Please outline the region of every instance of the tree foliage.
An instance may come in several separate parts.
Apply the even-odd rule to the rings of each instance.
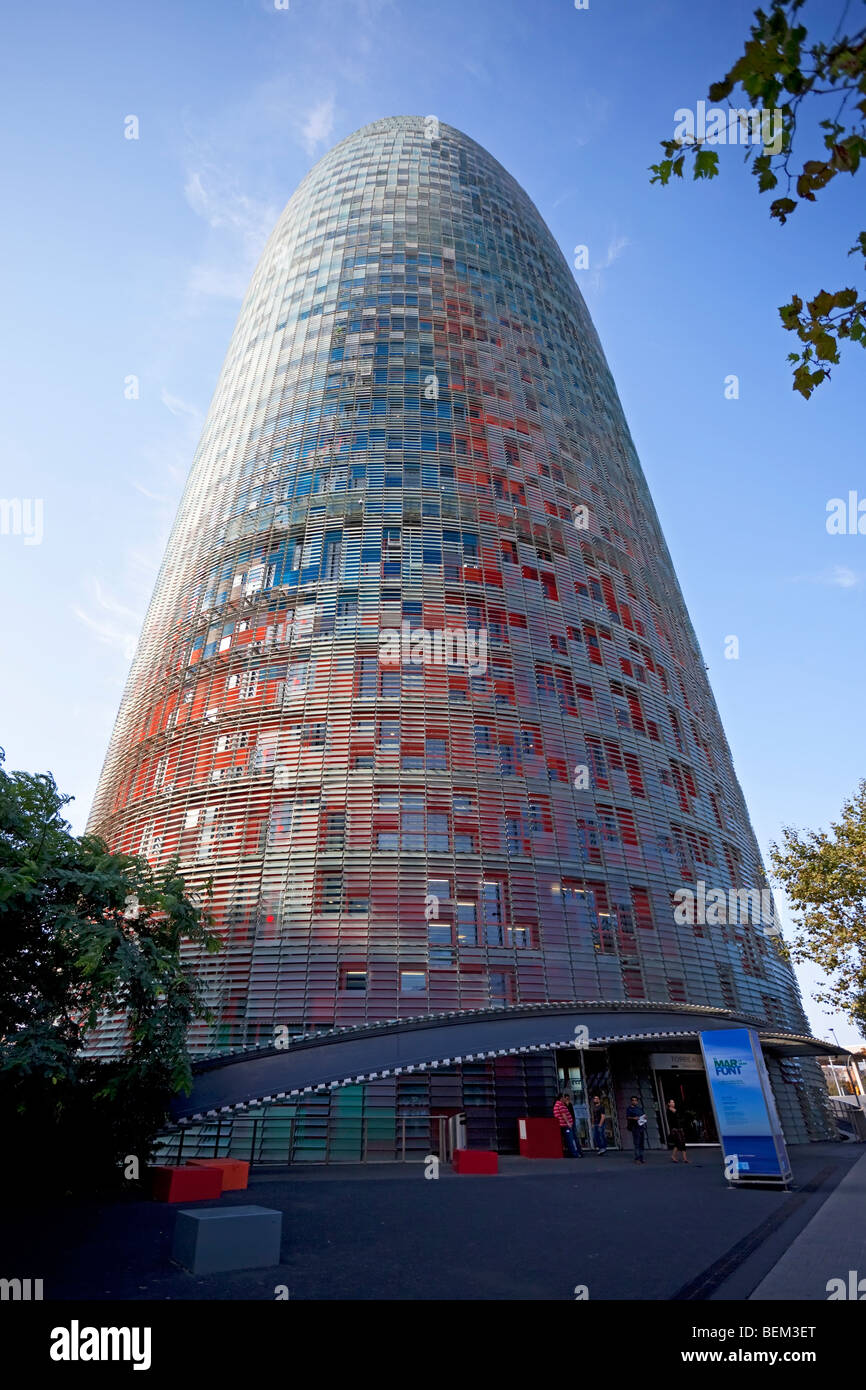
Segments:
[[[849,13],[848,0],[830,42],[810,41],[800,14],[807,0],[774,0],[768,13],[758,8],[744,52],[723,78],[708,89],[711,102],[727,101],[729,111],[736,110],[729,97],[740,87],[754,108],[782,113],[783,138],[778,153],[767,149],[766,141],[752,157],[751,168],[761,193],[782,188],[770,205],[770,216],[783,225],[802,201],[813,202],[839,174],[855,175],[866,152],[866,26],[845,35],[839,32]],[[840,360],[840,342],[846,339],[866,347],[866,299],[851,285],[832,291],[822,289],[812,297],[796,294],[778,310],[785,329],[795,333],[803,347],[787,356],[793,367],[793,388],[807,399]],[[682,178],[690,160],[694,179],[713,179],[719,172],[718,153],[702,139],[662,140],[664,159],[651,167],[654,182],[666,185],[672,177]],[[823,96],[835,99],[829,113],[816,124],[824,155],[806,159],[798,170],[793,166],[795,140],[805,113],[817,114],[816,102]],[[848,253],[866,261],[866,232],[860,231]]]
[[[190,1024],[204,1013],[200,984],[181,956],[182,942],[198,943],[209,951],[219,948],[200,903],[188,895],[176,861],[156,871],[141,857],[112,853],[97,836],[73,836],[61,813],[70,798],[60,794],[50,774],[6,773],[0,749],[0,1096],[6,1127],[4,1147],[37,1171],[59,1153],[72,1187],[85,1173],[103,1183],[117,1176],[120,1160],[134,1153],[143,1172],[155,1133],[164,1122],[172,1095],[191,1088],[191,1067],[185,1038]],[[124,1015],[127,1047],[118,1059],[99,1063],[84,1054],[87,1036],[102,1013]]]
[[[862,781],[856,796],[843,804],[840,821],[831,823],[830,831],[802,831],[785,826],[781,845],[771,845],[771,860],[777,878],[786,891],[797,914],[797,935],[790,948],[794,961],[815,963],[827,977],[827,985],[814,997],[849,1016],[862,1033],[866,1034],[866,781]]]

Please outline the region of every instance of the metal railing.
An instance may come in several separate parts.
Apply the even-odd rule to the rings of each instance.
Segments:
[[[432,1155],[447,1163],[453,1156],[455,1128],[450,1115],[411,1111],[393,1116],[281,1115],[277,1107],[256,1116],[228,1116],[176,1128],[156,1137],[156,1162],[179,1164],[193,1158],[241,1158],[253,1168],[282,1168],[311,1163],[423,1162]]]

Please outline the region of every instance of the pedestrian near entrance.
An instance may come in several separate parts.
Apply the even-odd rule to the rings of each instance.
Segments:
[[[564,1092],[565,1103],[570,1115],[571,1121],[571,1127],[575,1142],[578,1158],[583,1156],[578,1132],[577,1119],[572,1097],[569,1092]]]
[[[592,1100],[592,1117],[593,1141],[596,1151],[602,1154],[607,1152],[606,1135],[606,1115],[603,1103],[598,1095],[593,1095]]]
[[[630,1103],[626,1110],[627,1125],[632,1136],[634,1151],[634,1161],[641,1164],[645,1162],[644,1154],[646,1135],[647,1118],[643,1107],[638,1096],[632,1095]]]
[[[686,1144],[683,1118],[679,1112],[675,1101],[671,1098],[667,1105],[668,1144],[672,1151],[672,1162],[677,1163],[677,1153],[681,1151],[684,1164],[689,1162],[686,1153]]]
[[[572,1126],[572,1120],[564,1093],[559,1093],[553,1108],[553,1113],[559,1124],[568,1147],[569,1157],[579,1157],[576,1138]]]

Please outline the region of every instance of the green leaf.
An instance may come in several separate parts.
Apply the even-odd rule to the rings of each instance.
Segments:
[[[823,316],[830,312],[834,303],[834,297],[823,289],[812,301],[808,302],[807,307],[809,314],[813,317]]]
[[[771,216],[777,218],[784,224],[790,214],[795,210],[797,205],[796,201],[788,197],[783,197],[773,201],[770,208]]]
[[[838,363],[839,359],[838,347],[835,338],[827,332],[821,332],[814,337],[816,357],[821,360]]]
[[[718,153],[714,150],[701,148],[697,151],[693,175],[694,179],[715,177],[718,173]]]
[[[805,399],[809,399],[812,391],[812,376],[808,366],[802,365],[794,372],[793,381],[793,389],[801,394]]]
[[[833,296],[833,306],[839,308],[846,308],[853,307],[857,302],[857,291],[851,287],[838,291]]]

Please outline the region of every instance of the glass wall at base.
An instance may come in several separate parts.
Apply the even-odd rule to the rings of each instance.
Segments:
[[[309,1162],[368,1162],[421,1161],[431,1153],[439,1154],[453,1115],[465,1115],[466,1147],[518,1153],[517,1120],[525,1115],[550,1115],[557,1088],[554,1053],[530,1057],[508,1057],[429,1072],[382,1079],[289,1101],[250,1106],[241,1114],[210,1119],[161,1136],[157,1152],[158,1160],[172,1162],[198,1157],[238,1157],[273,1166]]]
[[[542,1053],[531,1056],[510,1056],[342,1087],[300,1100],[249,1106],[244,1112],[187,1125],[160,1138],[157,1155],[164,1161],[202,1157],[250,1157],[259,1164],[419,1161],[444,1149],[452,1116],[465,1115],[466,1147],[518,1154],[518,1119],[551,1115],[556,1093],[566,1088],[574,1104],[581,1146],[592,1147],[589,1103],[597,1093],[605,1108],[607,1146],[613,1148],[630,1146],[625,1109],[637,1094],[648,1117],[647,1148],[666,1149],[669,1132],[662,1112],[671,1097],[685,1113],[687,1143],[718,1143],[700,1052],[661,1054],[647,1047],[612,1047]],[[785,1139],[791,1144],[831,1138],[818,1096],[812,1095],[814,1063],[803,1061],[796,1072],[783,1073],[779,1060],[770,1056],[768,1068]]]

